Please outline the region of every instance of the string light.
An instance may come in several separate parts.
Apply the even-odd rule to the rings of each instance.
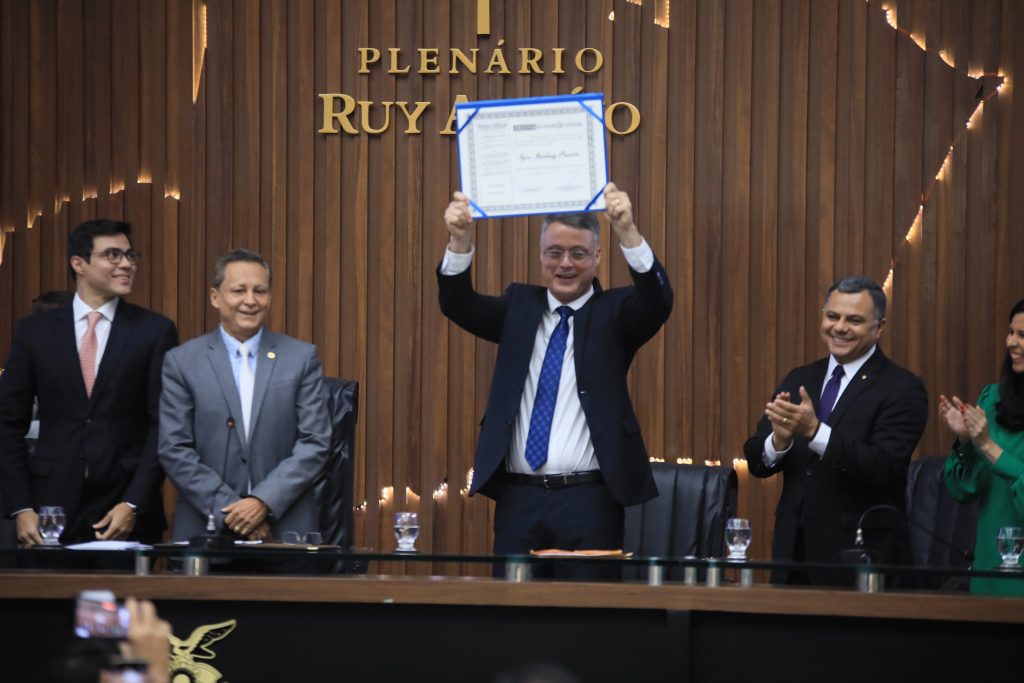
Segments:
[[[968,77],[976,80],[992,76],[1000,79],[993,90],[985,95],[977,105],[965,123],[964,129],[956,135],[934,179],[922,196],[922,202],[906,233],[901,249],[920,240],[923,229],[923,215],[924,207],[932,194],[936,183],[944,180],[951,165],[953,153],[963,133],[975,127],[982,113],[986,101],[1003,90],[1009,80],[1001,70],[995,74],[975,70],[966,72]],[[887,21],[893,29],[906,35],[922,50],[927,52],[926,41],[897,25],[895,9],[883,6]],[[901,254],[897,253],[893,259],[882,290],[891,298],[895,269],[898,265]],[[952,56],[945,50],[938,50],[937,54],[948,67],[956,69]]]

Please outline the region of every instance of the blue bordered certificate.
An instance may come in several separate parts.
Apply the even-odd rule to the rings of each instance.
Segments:
[[[456,104],[456,115],[462,192],[468,196],[473,218],[480,218],[604,210],[603,188],[608,183],[603,97],[600,93],[473,102]]]

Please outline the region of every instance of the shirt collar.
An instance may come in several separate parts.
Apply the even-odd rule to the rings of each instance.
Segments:
[[[229,357],[233,357],[238,353],[241,342],[226,332],[222,324],[218,328],[222,339],[229,353]],[[255,357],[259,351],[262,335],[262,326],[259,331],[245,342],[248,345],[250,356]]]
[[[877,345],[873,345],[867,353],[856,359],[847,363],[843,364],[844,376],[852,379],[852,378],[875,352]],[[826,380],[832,376],[836,366],[840,365],[834,356],[830,355],[829,359],[829,363],[826,375]]]
[[[582,295],[576,299],[566,304],[564,304],[555,298],[549,290],[545,293],[547,294],[548,312],[554,312],[561,306],[566,305],[573,309],[574,312],[582,308],[593,295],[595,290],[592,284],[589,289]]]
[[[72,301],[74,321],[78,321],[84,318],[94,310],[98,311],[108,320],[112,322],[119,302],[119,297],[115,297],[96,309],[91,308],[76,292]]]

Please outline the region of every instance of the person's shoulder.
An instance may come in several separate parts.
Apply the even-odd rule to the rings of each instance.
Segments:
[[[312,352],[316,353],[316,348],[314,344],[285,334],[264,329],[261,343],[261,347],[265,347],[268,352],[271,346],[278,348],[284,348],[307,354]]]
[[[999,400],[1000,392],[998,383],[993,383],[984,387],[981,392],[977,401],[979,405],[984,404],[997,402]]]
[[[211,333],[206,333],[190,339],[167,351],[167,355],[176,358],[181,358],[195,355],[204,351],[211,345],[214,340],[211,340]]]
[[[72,315],[70,305],[60,307],[31,314],[16,321],[15,326],[15,330],[28,334],[33,334],[38,331],[51,329],[53,324],[67,317]]]

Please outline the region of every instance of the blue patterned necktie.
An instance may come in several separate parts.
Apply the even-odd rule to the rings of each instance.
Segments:
[[[569,329],[569,318],[574,310],[566,305],[556,309],[561,318],[549,340],[543,362],[531,416],[525,452],[525,457],[532,470],[536,470],[545,464],[548,458],[548,450],[550,435]]]
[[[821,396],[817,413],[817,417],[822,422],[826,424],[832,412],[838,396],[841,383],[844,376],[843,365],[837,365]]]

